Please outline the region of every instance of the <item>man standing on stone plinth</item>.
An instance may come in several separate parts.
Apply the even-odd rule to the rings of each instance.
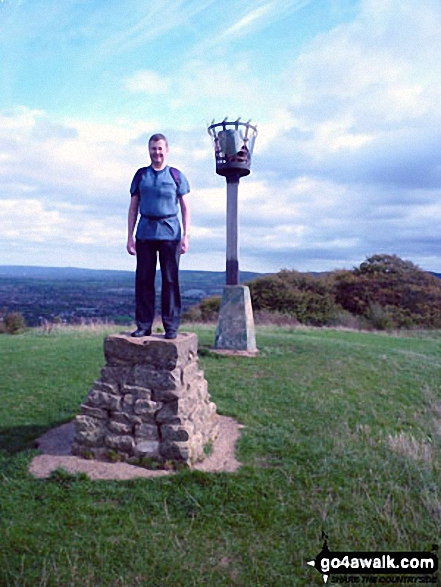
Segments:
[[[136,308],[135,314],[137,329],[130,335],[136,337],[150,336],[155,312],[155,280],[157,257],[159,255],[162,280],[161,300],[162,304],[162,320],[165,331],[165,339],[175,339],[180,324],[181,302],[178,276],[180,255],[186,253],[189,246],[190,212],[187,195],[190,191],[188,181],[180,171],[166,164],[169,149],[166,137],[161,134],[154,134],[149,140],[148,145],[151,165],[138,169],[133,179],[130,189],[131,199],[128,216],[128,229],[127,252],[137,257],[136,278],[135,286]],[[139,213],[140,217],[136,233],[136,243],[133,236]],[[179,207],[182,215],[182,233],[178,215]]]

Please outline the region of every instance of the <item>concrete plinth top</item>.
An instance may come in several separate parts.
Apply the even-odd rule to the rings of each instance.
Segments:
[[[130,333],[122,333],[107,336],[104,342],[104,352],[106,360],[109,364],[122,362],[131,364],[144,363],[153,364],[158,368],[172,369],[179,365],[185,364],[192,360],[197,354],[198,343],[197,334],[185,332],[180,332],[175,339],[165,339],[163,334],[153,334],[149,336],[137,338],[130,336]]]
[[[149,336],[139,337],[134,337],[128,332],[122,332],[118,334],[109,335],[108,338],[114,338],[127,339],[131,343],[137,345],[145,345],[159,343],[157,342],[168,344],[179,344],[184,341],[188,341],[188,340],[193,338],[197,339],[197,335],[195,333],[185,332],[178,332],[175,339],[166,339],[164,335],[160,333],[153,333]]]

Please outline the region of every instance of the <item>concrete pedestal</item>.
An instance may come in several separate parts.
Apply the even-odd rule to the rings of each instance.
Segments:
[[[134,338],[124,334],[108,336],[104,342],[105,365],[101,372],[101,378],[94,383],[75,421],[75,441],[73,447],[74,454],[90,458],[98,458],[131,462],[135,464],[146,458],[160,462],[169,461],[191,465],[204,458],[204,446],[212,444],[218,433],[218,420],[215,403],[211,402],[203,372],[198,368],[197,337],[194,333],[179,333],[175,340],[167,340],[159,335],[141,338]]]
[[[220,350],[247,351],[251,353],[257,352],[253,315],[250,292],[248,286],[238,285],[228,285],[224,288],[215,340],[214,348]]]

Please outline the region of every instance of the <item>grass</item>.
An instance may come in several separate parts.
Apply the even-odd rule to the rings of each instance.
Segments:
[[[330,550],[428,550],[438,541],[441,522],[441,333],[378,334],[326,329],[259,328],[257,335],[260,356],[248,359],[215,355],[209,349],[215,336],[212,327],[197,327],[201,352],[200,362],[219,413],[233,416],[244,425],[235,456],[244,464],[237,474],[213,474],[183,471],[171,477],[121,482],[99,482],[57,471],[47,480],[36,480],[27,473],[33,455],[32,441],[43,432],[73,417],[103,364],[102,343],[105,332],[91,329],[28,333],[17,336],[0,336],[1,373],[0,444],[0,585],[19,587],[92,587],[289,586],[324,585],[320,575],[305,564],[321,550],[321,532],[328,534]]]

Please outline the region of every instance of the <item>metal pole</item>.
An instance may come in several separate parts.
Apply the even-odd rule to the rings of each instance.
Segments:
[[[238,243],[238,194],[239,176],[235,174],[227,177],[227,218],[226,227],[227,231],[226,238],[227,242],[226,249],[226,285],[239,285]]]

